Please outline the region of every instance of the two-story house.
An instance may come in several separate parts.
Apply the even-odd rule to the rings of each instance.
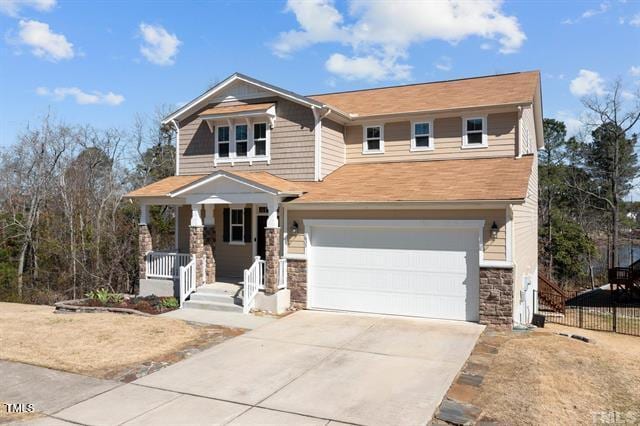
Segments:
[[[141,205],[140,238],[141,278],[176,277],[182,301],[202,283],[214,283],[217,277],[238,276],[243,283],[245,308],[294,304],[305,308],[366,312],[464,320],[504,326],[530,321],[537,280],[537,150],[543,146],[540,72],[522,72],[446,81],[304,96],[236,73],[167,117],[162,123],[176,130],[177,156],[176,175],[127,194]],[[149,204],[176,205],[176,254],[154,253],[146,222]]]

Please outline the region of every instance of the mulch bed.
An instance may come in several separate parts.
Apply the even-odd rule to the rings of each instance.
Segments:
[[[112,312],[128,313],[133,314],[140,313],[150,315],[156,315],[172,311],[178,308],[167,308],[162,305],[162,301],[170,298],[164,297],[159,297],[152,295],[143,297],[138,296],[132,297],[125,297],[122,302],[117,303],[111,302],[103,303],[97,300],[89,298],[56,303],[55,305],[58,310],[69,310],[79,312],[90,312],[94,311],[101,312],[107,311]]]

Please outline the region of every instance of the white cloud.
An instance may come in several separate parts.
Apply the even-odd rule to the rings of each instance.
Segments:
[[[630,75],[634,77],[640,77],[640,66],[631,66],[629,70]]]
[[[30,8],[42,12],[50,11],[56,4],[56,0],[0,0],[0,13],[13,17],[18,17],[22,8]]]
[[[398,79],[406,79],[410,78],[411,66],[403,64],[398,64],[394,61],[386,61],[382,58],[378,58],[373,56],[355,57],[350,58],[336,52],[330,56],[325,65],[328,71],[348,80],[363,80],[374,81]]]
[[[581,120],[572,113],[568,111],[559,111],[556,115],[556,119],[565,123],[568,137],[578,136],[583,130],[584,125]]]
[[[338,43],[352,47],[351,61],[358,66],[375,63],[378,69],[368,72],[352,73],[367,75],[371,80],[372,76],[385,75],[384,79],[408,79],[410,66],[401,62],[407,61],[410,45],[431,40],[443,40],[453,44],[473,36],[496,41],[500,46],[500,52],[506,54],[518,51],[526,38],[516,17],[504,15],[501,0],[484,0],[476,2],[461,0],[451,0],[447,2],[427,2],[399,1],[391,3],[360,0],[351,0],[349,4],[349,22],[345,24],[345,18],[335,6],[332,0],[289,0],[286,10],[295,13],[300,29],[280,33],[272,45],[273,52],[279,56],[288,56],[301,49],[317,43]],[[326,64],[346,64],[347,55],[334,53]]]
[[[606,1],[600,3],[596,9],[588,9],[583,12],[578,18],[574,19],[568,18],[561,22],[564,24],[574,24],[584,19],[588,19],[593,17],[607,12],[611,8],[610,2]]]
[[[598,72],[584,69],[581,69],[577,77],[570,82],[570,90],[573,95],[580,97],[590,95],[596,95],[600,96],[606,94],[605,86],[605,82]]]
[[[435,67],[439,70],[444,71],[449,71],[453,68],[452,60],[449,56],[443,56],[435,63]]]
[[[630,20],[629,23],[631,26],[640,27],[640,13],[636,13]]]
[[[139,27],[140,34],[144,41],[140,46],[140,52],[148,61],[157,65],[172,65],[175,61],[175,56],[178,52],[178,48],[182,43],[175,34],[171,34],[163,27],[159,25],[152,25],[141,23]]]
[[[636,95],[633,93],[629,91],[623,90],[620,94],[623,100],[628,101],[633,101],[635,98],[636,100]]]
[[[126,99],[122,95],[111,92],[103,93],[98,91],[86,92],[76,87],[65,87],[55,88],[51,90],[45,87],[38,87],[35,91],[37,95],[50,97],[57,101],[62,101],[71,96],[77,104],[84,105],[93,105],[102,104],[112,106],[120,105]]]
[[[489,43],[482,43],[480,46],[481,49],[484,50],[490,50],[492,49],[492,45]]]
[[[73,44],[68,41],[64,35],[53,32],[50,28],[48,24],[33,20],[20,20],[19,25],[20,29],[18,34],[19,38],[18,42],[30,47],[32,52],[35,56],[55,61],[66,59],[70,59],[74,57]]]

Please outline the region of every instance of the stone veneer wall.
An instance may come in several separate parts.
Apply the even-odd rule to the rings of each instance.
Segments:
[[[204,226],[204,253],[206,264],[206,283],[216,283],[216,268],[214,255],[216,242],[216,235],[215,226]]]
[[[513,269],[501,268],[480,267],[480,292],[479,311],[480,323],[493,327],[506,328],[512,327],[513,321]]]
[[[265,228],[265,294],[275,294],[278,289],[278,279],[280,244],[280,228]]]
[[[202,226],[190,226],[189,243],[190,248],[189,253],[196,256],[196,284],[197,286],[202,284],[204,280],[203,273],[203,262],[205,261],[204,254],[204,234]]]
[[[291,299],[292,305],[298,308],[307,308],[307,260],[287,259],[287,279],[288,281],[287,286],[291,293]]]
[[[138,234],[139,242],[139,279],[146,279],[146,253],[153,250],[152,243],[152,238],[148,226],[145,224],[140,224],[138,229],[139,235]]]

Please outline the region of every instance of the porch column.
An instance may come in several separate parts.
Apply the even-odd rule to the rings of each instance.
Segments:
[[[148,226],[149,209],[149,205],[142,204],[141,207],[140,218],[138,232],[139,230],[138,240],[139,238],[139,275],[140,279],[146,279],[146,254],[152,250],[152,240]]]
[[[277,200],[268,203],[268,213],[267,226],[265,230],[265,294],[275,294],[278,289],[278,277],[280,245],[280,231],[277,214],[278,206]]]
[[[215,222],[214,213],[214,205],[210,204],[206,204],[205,207],[204,230],[204,253],[206,265],[206,279],[208,283],[215,283],[216,279],[216,268],[214,255],[216,242]]]
[[[200,285],[204,283],[204,279],[203,268],[205,259],[204,254],[203,225],[200,213],[201,205],[197,204],[192,204],[192,215],[190,225],[189,243],[190,251],[189,249],[190,254],[195,255],[196,261],[196,285]]]

